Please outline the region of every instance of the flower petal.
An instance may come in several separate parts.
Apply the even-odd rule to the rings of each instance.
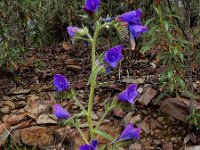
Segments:
[[[81,31],[81,28],[70,26],[67,27],[68,34],[72,37],[74,37],[77,31],[78,32],[80,29]]]
[[[70,116],[70,114],[63,108],[58,104],[54,104],[53,108],[53,112],[55,116],[59,119],[68,119]]]
[[[138,93],[136,89],[137,89],[137,85],[135,84],[131,84],[130,86],[118,95],[118,98],[120,101],[129,102],[132,104],[136,103],[135,102],[134,100],[138,95]]]
[[[132,124],[128,124],[127,126],[123,131],[120,137],[120,139],[124,140],[135,139],[139,139],[139,133],[141,129],[139,128],[134,128]]]
[[[142,10],[140,9],[136,9],[138,10],[127,12],[119,16],[118,15],[118,20],[124,22],[132,23],[137,24],[141,24]]]
[[[138,37],[143,33],[147,32],[148,28],[146,26],[138,25],[133,25],[129,24],[129,29],[132,36],[137,38]]]
[[[123,58],[122,51],[124,47],[125,46],[119,45],[116,46],[110,49],[105,53],[104,57],[104,61],[114,68],[116,67],[119,61]]]
[[[69,90],[69,87],[70,89],[69,83],[65,77],[65,76],[59,74],[55,74],[57,75],[54,75],[53,82],[54,86],[55,86],[57,91],[65,91]]]
[[[85,3],[84,7],[83,5],[83,10],[88,13],[91,14],[95,13],[98,9],[98,8],[100,1],[101,0],[86,0]]]

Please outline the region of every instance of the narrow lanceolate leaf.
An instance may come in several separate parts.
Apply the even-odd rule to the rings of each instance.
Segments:
[[[112,136],[105,132],[97,130],[95,130],[95,133],[100,135],[109,140],[110,141],[114,141],[114,138]]]

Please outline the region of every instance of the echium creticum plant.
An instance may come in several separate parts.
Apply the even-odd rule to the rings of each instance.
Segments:
[[[96,52],[96,45],[99,34],[102,30],[107,29],[115,25],[120,25],[129,29],[130,35],[130,40],[139,37],[141,33],[147,32],[147,26],[142,26],[141,21],[142,13],[141,9],[136,9],[138,10],[128,12],[116,17],[106,18],[99,17],[99,18],[93,16],[98,16],[98,8],[101,0],[86,0],[83,9],[87,14],[89,19],[95,19],[95,23],[92,29],[94,29],[93,36],[90,34],[89,29],[85,27],[81,28],[81,27],[68,26],[67,29],[69,35],[75,40],[83,40],[90,43],[91,47],[91,74],[89,80],[90,87],[90,91],[88,105],[87,109],[82,105],[76,97],[76,93],[70,87],[68,80],[63,75],[57,74],[54,76],[53,81],[54,86],[56,87],[57,93],[63,93],[68,96],[75,101],[76,105],[78,105],[82,111],[78,114],[72,116],[63,108],[59,104],[55,104],[53,107],[54,115],[59,119],[63,119],[65,124],[69,124],[76,127],[85,142],[85,145],[80,146],[80,150],[96,150],[98,145],[98,141],[96,139],[96,135],[99,134],[109,140],[110,140],[110,144],[106,147],[115,148],[117,144],[123,141],[128,140],[139,139],[140,128],[134,128],[133,124],[128,124],[127,126],[119,137],[114,138],[108,134],[99,130],[100,126],[108,114],[119,102],[128,104],[132,105],[135,103],[135,99],[138,95],[137,89],[137,85],[133,83],[129,85],[126,89],[116,96],[106,105],[104,114],[103,115],[96,126],[94,128],[92,117],[93,109],[94,92],[96,84],[96,79],[100,72],[111,73],[111,68],[116,68],[118,64],[123,58],[122,51],[125,47],[122,45],[117,45],[113,47],[108,50],[97,59]],[[88,123],[90,136],[88,140],[79,127],[80,123],[79,118],[81,116],[86,116]]]

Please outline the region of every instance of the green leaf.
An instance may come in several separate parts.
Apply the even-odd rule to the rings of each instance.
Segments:
[[[104,145],[100,148],[98,149],[101,150],[105,150],[106,148],[106,146]]]
[[[100,135],[112,142],[113,140],[114,142],[114,138],[112,136],[105,132],[99,130],[95,130],[95,133]]]
[[[165,19],[163,22],[165,30],[167,30],[168,32],[169,28],[169,24]]]

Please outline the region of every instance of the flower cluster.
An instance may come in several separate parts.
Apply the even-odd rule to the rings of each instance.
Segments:
[[[83,5],[83,10],[89,14],[93,14],[93,13],[97,12],[100,1],[101,0],[86,0],[85,3],[84,7]]]
[[[93,139],[91,144],[86,144],[79,147],[80,150],[97,150],[97,145],[98,143],[96,139]]]
[[[138,10],[128,12],[121,15],[117,17],[117,21],[118,20],[127,24],[131,35],[132,37],[136,37],[136,38],[140,36],[142,32],[143,33],[147,31],[147,27],[146,26],[142,26],[141,21],[142,14],[142,10],[140,9],[136,9]]]
[[[142,13],[142,9],[136,9],[138,10],[128,12],[121,15],[117,17],[105,18],[100,18],[100,21],[104,21],[105,25],[115,23],[118,21],[122,22],[126,27],[127,25],[130,32],[131,39],[139,37],[143,33],[147,31],[147,27],[142,25],[141,21]],[[106,68],[104,69],[110,74],[110,67],[116,68],[118,64],[123,58],[122,50],[124,49],[124,45],[116,45],[105,52],[103,59],[104,62],[100,62],[98,59],[96,62],[96,66]],[[117,96],[118,101],[123,102],[130,103],[130,105],[134,104],[136,99],[138,95],[137,88],[137,84],[131,84]],[[119,137],[115,141],[129,140],[134,139],[140,139],[139,133],[141,128],[135,128],[132,124],[128,124]],[[71,26],[67,26],[67,30],[70,37],[76,37],[82,36],[88,37],[91,44],[96,44],[96,36],[92,37],[88,32],[87,28],[80,28]],[[53,83],[55,87],[57,92],[71,92],[69,83],[65,76],[59,74],[55,74],[53,79]],[[98,11],[100,0],[85,0],[85,5],[84,3],[83,9],[88,15],[92,15]],[[59,119],[69,119],[70,115],[69,112],[62,107],[58,104],[53,105],[53,112],[55,116]],[[94,138],[91,133],[92,142],[89,144],[87,140],[83,137],[87,144],[80,146],[80,150],[97,150],[98,141]],[[88,123],[93,121],[89,120],[91,117],[92,108],[92,104],[90,105],[88,107],[88,113],[78,100],[76,102],[87,116],[89,116]],[[92,52],[94,52],[92,56],[92,64],[95,63],[94,60],[96,59],[95,54],[95,45],[92,45]],[[98,33],[98,25],[95,30],[95,33]],[[90,132],[92,133],[93,129],[89,125]],[[91,99],[89,97],[89,104],[90,104],[90,100],[94,100],[92,96]],[[90,91],[94,92],[93,85]],[[92,66],[92,72],[94,69],[93,64]],[[95,84],[95,81],[91,82]],[[86,32],[87,36],[85,36]],[[92,80],[96,80],[95,78]],[[92,95],[95,93],[91,94]]]

